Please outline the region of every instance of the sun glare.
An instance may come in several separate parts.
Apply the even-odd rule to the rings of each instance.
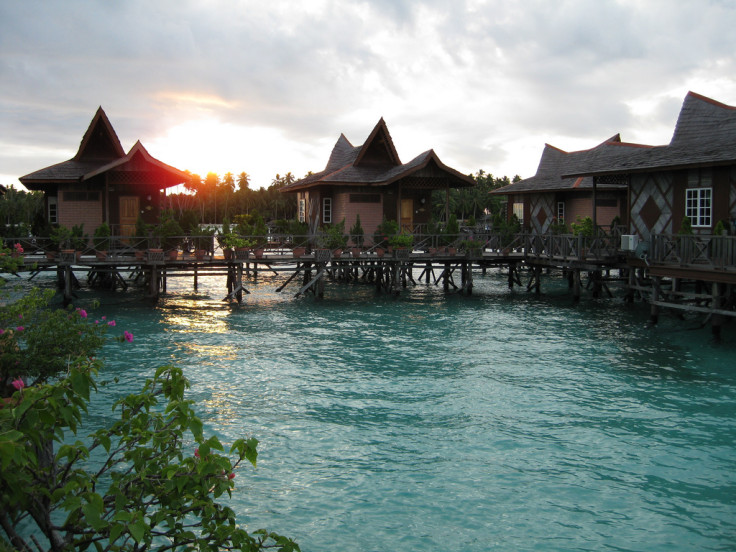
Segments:
[[[146,145],[154,157],[181,170],[186,170],[204,177],[210,171],[222,176],[229,171],[235,174],[246,172],[251,176],[251,188],[268,187],[276,174],[291,172],[299,178],[309,170],[320,170],[313,166],[314,162],[305,150],[305,145],[291,142],[275,129],[260,127],[245,127],[223,122],[210,118],[203,118],[182,123],[171,128],[163,135]]]

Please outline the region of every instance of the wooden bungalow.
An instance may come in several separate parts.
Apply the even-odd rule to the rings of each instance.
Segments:
[[[628,184],[629,233],[637,235],[646,242],[652,234],[678,234],[684,218],[688,216],[694,235],[710,235],[719,221],[734,229],[736,225],[736,107],[723,104],[690,91],[686,96],[670,143],[665,146],[645,146],[633,147],[629,144],[619,143],[593,153],[567,169],[566,178],[591,177],[600,185],[612,182]]]
[[[184,182],[189,178],[187,174],[152,157],[138,140],[126,155],[104,110],[99,107],[83,137],[76,155],[70,159],[23,176],[19,180],[28,190],[40,190],[44,192],[47,219],[50,223],[70,227],[81,223],[90,234],[104,222],[109,223],[114,235],[132,235],[139,214],[147,224],[157,221],[164,189]]]
[[[540,234],[548,233],[555,222],[564,223],[568,226],[579,218],[591,217],[598,226],[609,226],[617,216],[622,222],[626,220],[626,205],[627,187],[625,183],[607,183],[596,185],[592,177],[582,176],[562,178],[562,176],[575,161],[585,157],[593,150],[604,149],[621,142],[618,134],[591,150],[568,153],[546,143],[535,175],[495,190],[491,194],[507,196],[507,218],[516,215],[526,230]]]
[[[450,188],[470,187],[475,184],[473,179],[443,164],[433,150],[428,150],[407,163],[401,163],[385,122],[381,118],[363,145],[354,147],[342,133],[332,151],[325,169],[284,187],[279,191],[297,194],[299,220],[305,222],[309,220],[322,224],[339,223],[344,219],[346,232],[350,229],[359,215],[366,236],[371,236],[383,219],[397,221],[403,229],[412,232],[431,221],[431,191],[436,190],[445,190],[448,198]]]

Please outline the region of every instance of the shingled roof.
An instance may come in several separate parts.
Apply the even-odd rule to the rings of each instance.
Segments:
[[[585,159],[598,150],[606,150],[622,143],[620,135],[616,134],[607,140],[592,149],[573,152],[567,152],[546,143],[535,176],[513,183],[492,191],[493,194],[514,194],[584,190],[593,188],[593,177],[572,177],[562,178],[563,174],[568,171],[570,166]],[[607,184],[596,186],[600,189],[616,189],[625,188],[625,185]]]
[[[693,92],[688,92],[683,103],[670,145],[654,147],[620,143],[619,146],[596,152],[588,157],[568,167],[563,176],[570,177],[574,176],[615,174],[691,168],[695,167],[724,165],[736,163],[736,107],[726,105]]]
[[[475,185],[474,179],[443,164],[433,150],[428,150],[407,163],[402,165],[385,122],[382,117],[362,146],[353,146],[342,133],[334,146],[324,170],[306,177],[280,189],[283,192],[294,192],[317,186],[327,185],[386,186],[400,179],[414,175],[423,169],[430,167],[451,181],[451,187],[466,187]]]
[[[188,178],[187,174],[152,157],[138,140],[126,155],[110,122],[103,109],[99,107],[81,141],[78,151],[74,157],[68,160],[39,170],[18,179],[28,190],[37,190],[46,188],[49,184],[57,184],[63,182],[80,182],[102,173],[122,166],[130,162],[139,154],[145,161],[161,169],[182,182]],[[176,184],[169,183],[161,186],[166,187]]]

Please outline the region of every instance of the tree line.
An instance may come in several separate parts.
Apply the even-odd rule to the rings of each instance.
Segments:
[[[178,219],[186,219],[197,224],[220,224],[225,220],[232,220],[239,214],[258,214],[267,221],[284,220],[294,220],[297,216],[297,201],[294,195],[281,193],[280,189],[296,181],[296,177],[290,172],[275,175],[268,187],[254,189],[250,187],[250,176],[244,171],[238,174],[227,172],[222,176],[210,171],[204,178],[197,174],[191,173],[183,191],[166,195],[163,207],[172,211]],[[9,186],[4,195],[0,196],[0,235],[8,237],[39,235],[48,230],[45,216],[43,193],[36,191],[28,192]],[[520,180],[518,175],[511,180],[508,176],[496,177],[482,169],[471,175],[477,184],[473,187],[449,190],[449,213],[459,220],[480,220],[484,215],[499,216],[503,203],[499,196],[489,195],[490,191]],[[444,222],[446,192],[439,190],[432,193],[431,205],[434,219],[439,222]]]

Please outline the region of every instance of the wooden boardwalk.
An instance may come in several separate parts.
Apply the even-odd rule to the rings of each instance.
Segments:
[[[226,259],[221,252],[198,258],[189,253],[180,253],[176,260],[169,259],[159,250],[140,255],[129,249],[100,260],[93,255],[77,255],[69,251],[49,260],[40,252],[26,256],[24,269],[32,279],[41,272],[55,271],[65,302],[72,302],[78,285],[77,274],[86,271],[87,286],[125,289],[132,285],[144,287],[147,297],[155,300],[166,291],[168,278],[190,278],[195,292],[201,277],[224,277],[223,300],[240,303],[248,293],[246,277],[264,272],[282,275],[275,291],[324,297],[327,282],[355,282],[373,286],[380,293],[398,294],[407,287],[422,283],[442,286],[444,290],[469,295],[473,293],[473,274],[493,267],[508,270],[508,287],[525,287],[529,292],[541,293],[543,276],[556,271],[566,277],[574,300],[578,300],[585,288],[595,296],[613,296],[608,286],[611,280],[624,281],[626,288],[625,301],[640,299],[650,304],[652,322],[656,322],[662,309],[703,314],[710,320],[716,334],[726,317],[736,317],[736,237],[653,236],[642,251],[622,251],[613,236],[584,240],[578,236],[529,235],[519,234],[508,246],[500,247],[500,239],[486,236],[483,251],[454,253],[449,248],[398,250],[382,256],[375,251],[362,251],[356,256],[345,253],[338,256],[327,250],[317,250],[307,255],[294,255],[291,248],[274,246],[258,259],[252,253]]]

